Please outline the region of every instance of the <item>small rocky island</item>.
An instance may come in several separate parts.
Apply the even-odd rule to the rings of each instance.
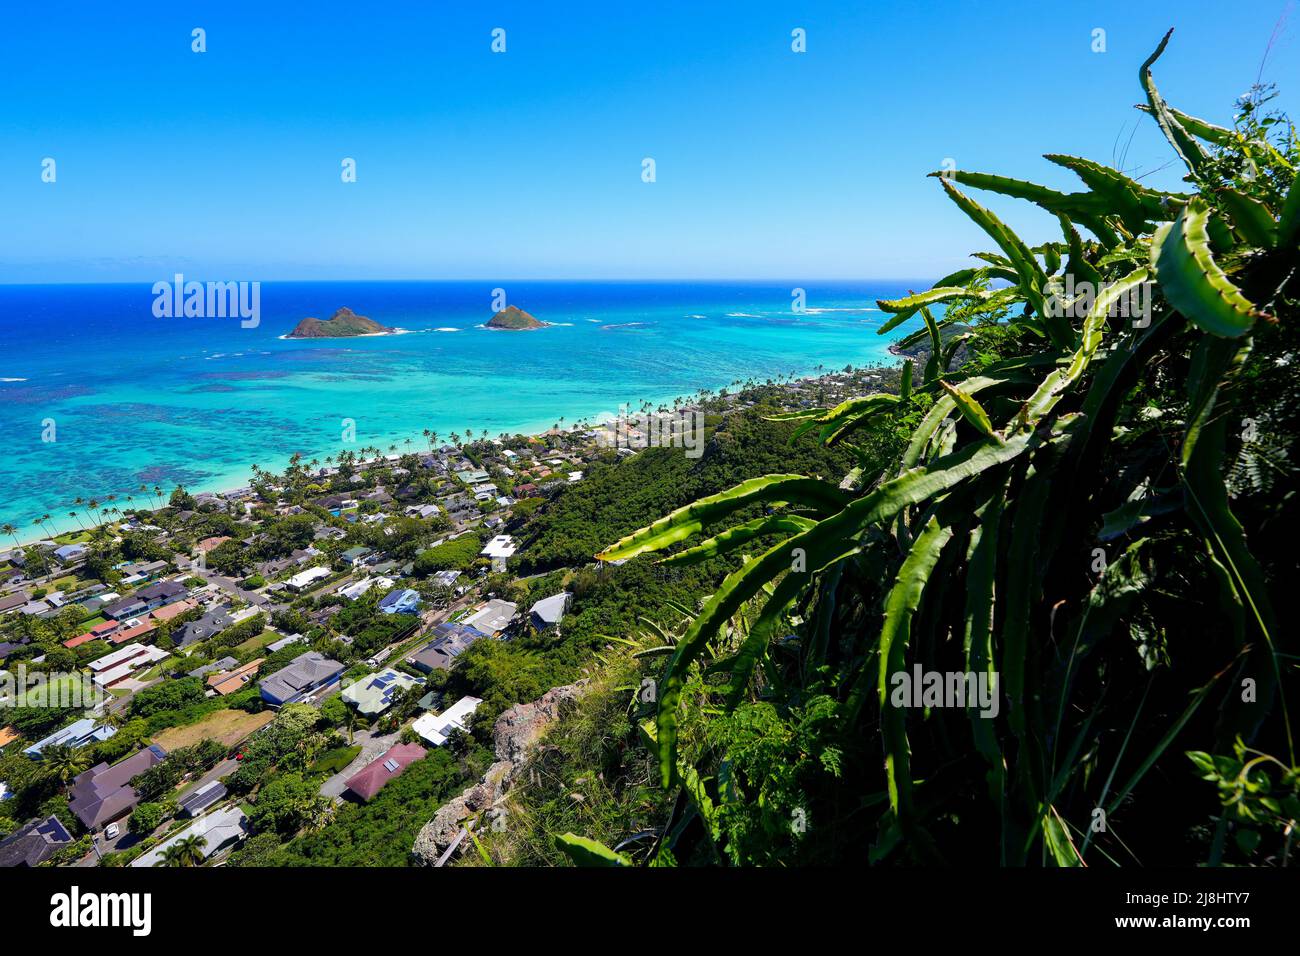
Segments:
[[[336,311],[330,319],[323,321],[316,318],[305,318],[285,337],[291,339],[314,338],[337,338],[396,333],[396,329],[387,327],[366,317],[357,315],[349,308],[343,307]]]
[[[525,311],[511,305],[496,313],[492,317],[486,324],[486,328],[510,330],[531,330],[545,327],[547,323],[541,321]]]

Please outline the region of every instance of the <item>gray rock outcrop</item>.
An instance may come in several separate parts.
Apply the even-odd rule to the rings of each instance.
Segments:
[[[431,821],[423,827],[417,836],[412,852],[418,864],[433,866],[458,839],[466,821],[481,815],[490,815],[503,801],[515,776],[543,735],[582,694],[588,681],[582,680],[571,684],[553,688],[535,702],[515,705],[503,712],[493,724],[493,742],[496,759],[480,780],[438,810]]]

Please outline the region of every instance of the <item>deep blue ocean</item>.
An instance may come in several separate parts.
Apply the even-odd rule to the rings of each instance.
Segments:
[[[0,286],[0,426],[9,440],[0,477],[0,519],[36,537],[31,519],[49,514],[56,528],[76,527],[74,499],[116,495],[118,508],[141,499],[140,485],[215,491],[245,484],[252,465],[279,471],[294,451],[316,459],[358,446],[420,450],[427,447],[423,434],[528,432],[616,413],[621,403],[656,402],[741,381],[893,360],[886,347],[905,330],[881,337],[875,299],[898,297],[928,281],[848,282],[263,282],[259,326],[243,329],[238,318],[156,318],[151,284]],[[282,339],[305,316],[326,319],[342,306],[410,334],[333,340]],[[496,287],[505,288],[507,301],[553,325],[530,333],[486,330]],[[806,289],[806,312],[792,310],[792,287]],[[355,421],[355,444],[343,443],[344,418]]]

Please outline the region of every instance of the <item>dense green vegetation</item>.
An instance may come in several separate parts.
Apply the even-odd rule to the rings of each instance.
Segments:
[[[1172,111],[1150,77],[1165,42],[1139,71],[1147,106],[1187,171],[1188,193],[1160,193],[1102,165],[1068,156],[1046,157],[1078,174],[1087,190],[1071,194],[988,174],[954,170],[938,184],[997,247],[926,292],[878,305],[891,315],[882,333],[917,315],[925,325],[904,344],[928,340],[924,364],[907,365],[901,390],[779,417],[811,442],[888,449],[902,428],[905,442],[884,469],[864,453],[844,486],[791,476],[779,461],[771,475],[695,501],[605,547],[599,558],[645,563],[658,551],[671,563],[749,553],[705,600],[622,664],[652,678],[649,700],[632,672],[622,712],[602,694],[603,734],[572,721],[555,735],[576,763],[561,765],[562,782],[523,786],[516,795],[525,829],[491,846],[500,859],[548,860],[532,820],[580,864],[962,863],[991,865],[1285,864],[1300,808],[1300,783],[1288,706],[1296,690],[1294,628],[1280,628],[1274,610],[1295,585],[1297,395],[1296,390],[1300,146],[1291,123],[1265,112],[1269,91],[1254,90],[1240,102],[1233,130]],[[1062,237],[1030,247],[959,186],[1033,202],[1058,218]],[[559,811],[562,788],[637,777],[647,758],[666,800],[646,802],[642,785],[601,795],[601,812]],[[935,693],[906,693],[917,671],[940,680]],[[940,693],[981,686],[994,689],[986,702]],[[737,528],[728,523],[758,508],[764,516]]]
[[[565,489],[521,529],[522,550],[517,559],[519,572],[529,574],[561,567],[585,565],[606,544],[661,515],[700,496],[718,492],[744,479],[775,471],[790,471],[827,477],[843,475],[854,459],[846,450],[809,444],[790,449],[791,425],[763,420],[760,405],[757,412],[708,417],[704,453],[697,459],[686,457],[681,448],[653,447],[638,452],[632,463],[608,461],[591,465],[581,483]]]
[[[739,478],[752,477],[777,464],[813,475],[843,471],[853,459],[847,452],[810,443],[789,447],[794,425],[764,421],[761,407],[713,421],[702,457],[688,459],[679,448],[649,448],[626,461],[594,466],[582,482],[564,487],[548,505],[533,515],[518,533],[527,544],[521,551],[525,569],[550,572],[527,580],[525,593],[509,595],[525,604],[567,589],[574,598],[557,633],[523,634],[507,642],[481,641],[468,648],[450,673],[435,672],[429,683],[453,699],[467,693],[484,699],[474,718],[478,738],[486,744],[492,720],[507,706],[536,699],[550,689],[588,674],[620,636],[640,630],[643,618],[664,624],[677,614],[671,605],[695,607],[711,588],[721,571],[735,563],[731,557],[680,567],[655,566],[645,562],[591,567],[590,556],[604,535],[630,530],[665,505],[681,504],[699,489],[716,490]]]
[[[420,829],[446,801],[459,792],[488,766],[487,752],[479,750],[460,758],[443,747],[407,767],[400,776],[390,781],[368,804],[345,804],[326,822],[281,847],[256,837],[231,859],[232,865],[281,866],[405,866],[410,864],[410,849]]]
[[[446,570],[466,570],[478,559],[482,543],[477,535],[467,534],[423,551],[417,557],[414,564],[415,573],[423,576]]]

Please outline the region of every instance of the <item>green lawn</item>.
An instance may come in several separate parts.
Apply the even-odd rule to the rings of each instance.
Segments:
[[[279,633],[273,630],[267,629],[260,634],[241,643],[235,647],[235,652],[244,652],[257,650],[269,644],[274,642],[282,637]]]
[[[350,764],[363,749],[359,744],[351,746],[335,748],[324,753],[308,767],[307,774],[318,774],[324,776],[331,776],[340,772]]]

